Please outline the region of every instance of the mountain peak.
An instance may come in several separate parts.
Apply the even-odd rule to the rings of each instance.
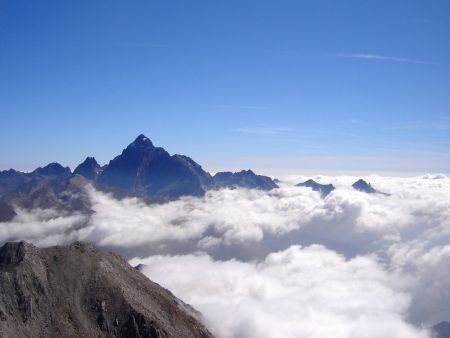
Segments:
[[[81,164],[76,167],[73,173],[76,174],[80,175],[84,177],[89,180],[95,180],[97,177],[102,171],[102,167],[99,165],[94,157],[87,157]]]
[[[368,193],[376,193],[377,191],[372,187],[370,183],[368,183],[364,180],[362,179],[358,179],[352,186],[353,188],[360,191]]]
[[[362,179],[357,180],[352,186],[356,190],[371,194],[380,194],[386,196],[390,196],[390,194],[382,192],[374,188],[373,188],[371,184]]]
[[[216,188],[222,188],[226,187],[231,188],[236,188],[238,187],[251,189],[270,190],[279,187],[270,177],[255,174],[252,170],[244,170],[235,173],[229,172],[219,172],[214,175],[213,180]]]
[[[36,168],[33,172],[33,174],[36,174],[44,176],[53,176],[66,175],[70,175],[71,173],[70,169],[67,167],[63,167],[61,164],[54,162],[42,167]]]
[[[308,180],[302,183],[297,184],[297,186],[310,188],[314,191],[316,191],[320,193],[322,197],[325,197],[331,193],[336,188],[331,184],[322,184],[318,183],[312,179],[308,179]]]
[[[129,147],[138,148],[150,147],[154,147],[150,139],[143,134],[140,134],[129,146]]]
[[[83,163],[93,165],[98,165],[98,163],[95,158],[96,157],[87,157]]]

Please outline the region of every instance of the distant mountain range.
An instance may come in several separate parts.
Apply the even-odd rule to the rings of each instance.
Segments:
[[[333,184],[321,184],[317,182],[312,179],[307,180],[307,181],[297,184],[297,186],[310,188],[314,191],[319,192],[324,199],[328,195],[336,189]],[[379,191],[373,188],[370,183],[368,183],[362,179],[358,179],[355,183],[352,184],[352,188],[359,191],[370,194],[379,194],[389,196],[389,194]]]
[[[256,189],[265,190],[270,190],[278,187],[277,183],[272,179],[266,176],[256,175],[253,171],[249,170],[244,170],[236,173],[228,172],[222,172],[216,173],[213,177],[214,185],[219,188],[227,187],[240,188]]]
[[[313,191],[317,191],[322,195],[320,196],[325,197],[332,192],[336,188],[331,184],[325,184],[327,185],[317,183],[317,182],[311,179],[308,180],[302,183],[297,184],[297,186],[310,187]]]
[[[70,168],[54,163],[39,168],[29,173],[25,173],[12,169],[0,172],[0,221],[10,220],[14,214],[13,205],[25,208],[54,208],[62,210],[90,212],[89,200],[83,188],[89,183],[93,184],[97,189],[114,193],[118,197],[135,196],[140,197],[150,202],[155,201],[163,201],[185,196],[202,196],[209,190],[226,187],[231,188],[243,188],[267,190],[279,187],[270,177],[255,174],[251,169],[235,173],[228,172],[216,173],[213,177],[197,163],[187,156],[175,154],[171,155],[163,148],[154,146],[149,138],[141,134],[117,156],[104,166],[98,164],[94,157],[87,158],[71,172]]]
[[[0,222],[9,221],[16,215],[13,206],[29,209],[36,208],[50,208],[69,212],[78,211],[84,213],[92,212],[85,186],[91,184],[99,190],[113,193],[118,198],[130,196],[139,197],[148,202],[163,202],[185,196],[203,196],[207,191],[222,188],[240,188],[266,190],[277,188],[279,181],[266,176],[258,175],[251,170],[243,170],[239,172],[219,172],[212,176],[191,158],[183,155],[171,155],[163,148],[154,146],[149,138],[141,134],[117,156],[104,166],[99,165],[94,157],[88,157],[72,171],[68,168],[54,162],[28,173],[21,172],[11,169],[0,172]],[[331,184],[322,184],[310,179],[296,185],[309,188],[320,193],[324,199],[336,188]],[[367,193],[388,195],[373,188],[369,183],[361,179],[352,184],[353,189]]]

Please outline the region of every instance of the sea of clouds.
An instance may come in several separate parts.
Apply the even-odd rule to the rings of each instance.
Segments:
[[[365,177],[375,188],[391,195],[369,194],[354,190],[350,185],[360,177],[337,176],[317,176],[312,178],[321,183],[333,183],[337,189],[325,198],[308,188],[294,186],[310,177],[289,177],[280,182],[280,188],[268,192],[244,189],[225,189],[209,192],[202,198],[186,197],[169,203],[148,205],[136,198],[116,199],[91,187],[87,187],[94,213],[89,216],[78,214],[63,215],[51,210],[15,210],[18,214],[13,221],[0,225],[0,242],[20,239],[30,241],[40,246],[63,244],[77,240],[88,241],[126,256],[132,265],[144,264],[143,272],[150,278],[171,290],[177,296],[200,310],[208,327],[218,338],[239,337],[430,337],[429,326],[450,317],[450,179],[444,175],[427,175],[422,177],[406,178],[373,176]]]

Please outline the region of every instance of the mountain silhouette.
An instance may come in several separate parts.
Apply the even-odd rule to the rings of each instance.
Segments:
[[[103,170],[103,168],[99,165],[94,157],[87,157],[84,162],[83,162],[76,167],[73,173],[74,174],[82,176],[87,179],[95,181],[99,175]]]
[[[0,221],[10,220],[12,214],[7,211],[12,205],[28,209],[37,208],[49,208],[68,211],[80,211],[84,213],[92,213],[89,197],[85,187],[89,184],[100,190],[113,193],[117,197],[141,197],[147,202],[162,202],[185,196],[203,196],[208,190],[223,188],[242,188],[268,190],[279,187],[270,177],[255,174],[252,170],[244,170],[236,173],[226,172],[220,172],[212,176],[190,157],[178,154],[170,155],[163,147],[155,147],[149,138],[141,134],[117,156],[104,166],[99,165],[94,157],[88,157],[71,172],[69,168],[54,162],[28,173],[19,172],[13,169],[0,171],[0,197],[3,201],[4,216]]]
[[[255,174],[252,170],[244,170],[235,173],[229,172],[220,172],[216,173],[213,177],[215,187],[220,188],[226,187],[233,188],[246,188],[251,189],[270,190],[279,187],[270,177]]]
[[[160,196],[172,198],[188,195],[195,196],[200,196],[204,194],[206,190],[212,187],[213,183],[211,175],[203,170],[201,166],[188,157],[180,155],[171,155],[163,148],[154,146],[150,139],[141,134],[118,156],[111,160],[102,173],[98,176],[98,182],[101,187],[121,193],[131,194],[138,196]]]
[[[332,184],[328,184],[326,185],[317,183],[317,182],[311,179],[308,180],[302,183],[297,184],[297,186],[305,187],[309,187],[310,188],[314,191],[316,191],[320,193],[322,197],[325,197],[332,192],[335,188]]]
[[[373,188],[371,184],[362,179],[359,179],[359,180],[354,183],[353,183],[352,187],[357,190],[363,192],[371,194],[381,194],[387,196],[389,196],[389,194],[379,191],[374,188]]]

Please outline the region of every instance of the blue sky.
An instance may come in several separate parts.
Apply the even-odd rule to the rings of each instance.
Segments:
[[[146,134],[157,145],[164,146],[169,152],[187,154],[209,170],[253,168],[266,173],[341,172],[366,171],[375,173],[392,172],[450,172],[450,2],[446,0],[406,0],[228,1],[115,1],[48,1],[2,0],[0,6],[0,169],[14,167],[25,171],[54,160],[73,167],[87,156],[95,156],[102,164],[115,156],[140,133]]]

